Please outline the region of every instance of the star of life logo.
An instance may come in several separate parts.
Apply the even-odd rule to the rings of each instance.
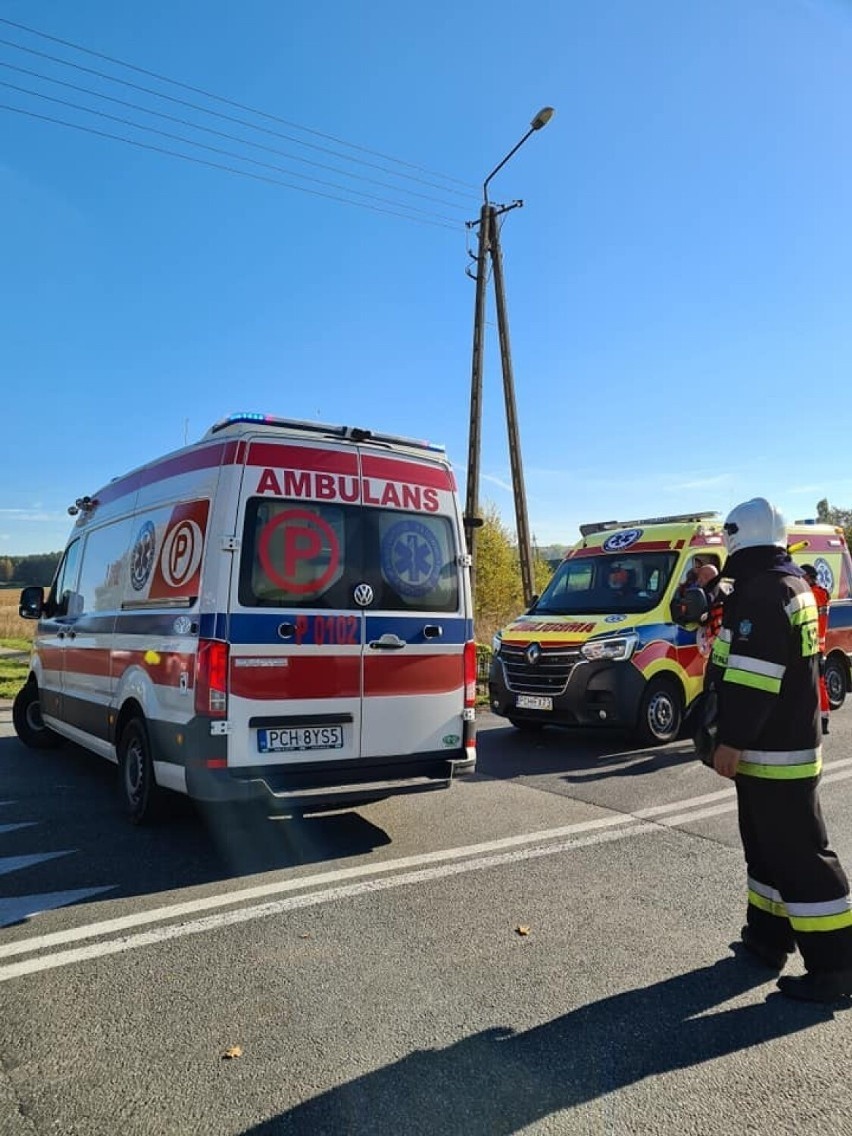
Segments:
[[[619,552],[631,546],[639,540],[643,534],[643,530],[637,528],[624,530],[613,534],[604,541],[602,545],[603,552]]]

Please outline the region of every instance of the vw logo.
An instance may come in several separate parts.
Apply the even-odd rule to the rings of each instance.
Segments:
[[[374,597],[373,590],[370,585],[363,583],[357,586],[354,590],[354,599],[357,604],[362,607],[369,606],[372,602]]]
[[[538,643],[533,643],[525,650],[525,657],[528,664],[532,665],[536,665],[541,657],[542,649]]]

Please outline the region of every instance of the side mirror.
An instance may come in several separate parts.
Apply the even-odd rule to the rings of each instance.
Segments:
[[[19,602],[19,615],[25,619],[38,619],[42,616],[44,609],[44,589],[39,586],[28,586],[22,590]]]
[[[709,613],[709,604],[707,596],[703,589],[699,587],[687,587],[680,596],[676,596],[672,601],[670,607],[670,613],[673,622],[681,626],[685,626],[700,623],[703,617]]]

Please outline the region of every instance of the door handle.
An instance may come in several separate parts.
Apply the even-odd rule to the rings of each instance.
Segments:
[[[405,640],[401,639],[393,633],[385,633],[378,640],[370,641],[368,645],[372,650],[397,650],[403,648],[407,645]]]
[[[424,625],[423,632],[425,638],[430,639],[440,638],[444,631],[440,625]]]

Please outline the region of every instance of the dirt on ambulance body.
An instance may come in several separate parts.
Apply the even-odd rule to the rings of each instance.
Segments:
[[[632,733],[641,744],[661,744],[677,739],[689,710],[701,691],[710,644],[701,626],[683,627],[672,620],[671,601],[696,568],[709,563],[721,570],[725,557],[721,515],[713,511],[581,525],[581,540],[569,550],[541,597],[496,636],[489,678],[490,708],[521,730],[539,730],[546,725],[619,727]],[[809,521],[791,524],[789,546],[795,562],[814,564],[832,599],[826,668],[832,679],[832,705],[840,705],[850,687],[850,656],[852,652],[852,565],[842,529]]]

